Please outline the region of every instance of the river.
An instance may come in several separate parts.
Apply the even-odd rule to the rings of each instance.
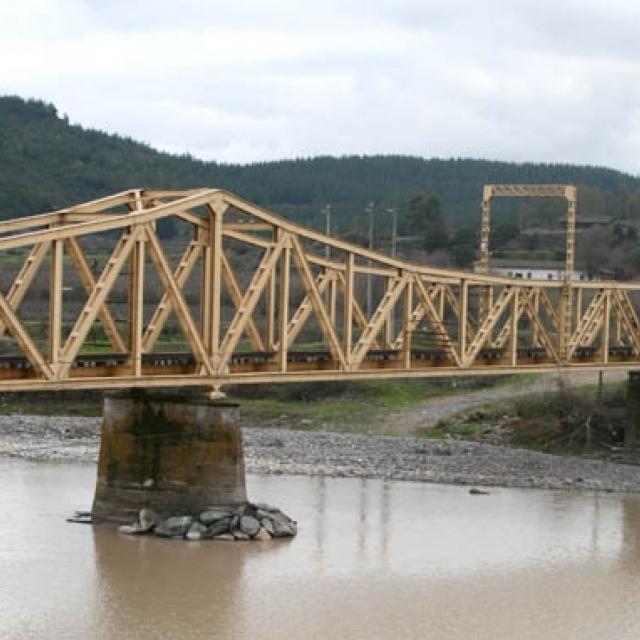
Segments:
[[[619,640],[640,638],[640,496],[494,488],[488,496],[470,496],[468,488],[403,482],[295,476],[247,476],[250,498],[277,504],[299,521],[299,535],[294,540],[261,543],[189,542],[117,535],[111,527],[68,524],[63,519],[74,510],[89,507],[96,473],[90,466],[43,464],[0,458],[0,638],[5,639],[41,638],[140,639],[152,638],[315,639],[508,639]]]

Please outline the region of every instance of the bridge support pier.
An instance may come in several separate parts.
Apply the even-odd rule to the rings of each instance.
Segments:
[[[247,503],[243,447],[239,423],[239,408],[237,404],[216,402],[204,398],[161,394],[135,390],[130,392],[104,395],[103,419],[95,496],[92,511],[93,521],[136,522],[140,508],[149,507],[163,517],[175,515],[197,515],[208,507],[220,505],[241,505]]]
[[[624,444],[625,448],[633,448],[640,445],[640,371],[629,371],[628,375],[627,390],[627,410],[629,418],[625,429]]]

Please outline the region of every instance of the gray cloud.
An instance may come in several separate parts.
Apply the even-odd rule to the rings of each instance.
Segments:
[[[640,132],[639,45],[640,6],[628,1],[523,0],[506,3],[497,0],[438,2],[419,0],[327,2],[307,6],[286,0],[269,3],[247,0],[232,3],[117,0],[111,2],[28,0],[0,8],[0,91],[53,100],[73,121],[141,139],[158,147],[210,159],[238,162],[329,153],[408,153],[426,156],[466,156],[518,160],[582,162],[613,166],[637,173]]]

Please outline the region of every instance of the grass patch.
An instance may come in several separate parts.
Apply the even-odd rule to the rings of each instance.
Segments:
[[[419,429],[415,431],[415,436],[429,439],[438,440],[452,438],[475,441],[479,441],[486,432],[490,425],[485,422],[455,423],[449,420],[438,422],[435,427]]]
[[[435,427],[420,429],[415,432],[417,436],[430,439],[452,438],[509,445],[524,449],[573,455],[592,454],[599,451],[606,452],[622,444],[626,415],[625,386],[619,382],[604,386],[601,400],[599,396],[597,384],[552,393],[529,395],[516,398],[507,403],[493,402],[464,411],[439,422]]]

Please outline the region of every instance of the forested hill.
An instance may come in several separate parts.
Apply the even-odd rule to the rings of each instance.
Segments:
[[[0,98],[0,218],[42,212],[135,186],[172,188],[212,186],[225,188],[307,224],[320,224],[320,209],[328,203],[333,205],[338,226],[345,230],[351,227],[371,200],[380,208],[403,205],[418,192],[431,192],[441,199],[445,215],[452,220],[476,221],[483,184],[498,182],[559,182],[593,186],[605,192],[637,191],[640,185],[638,179],[614,170],[595,167],[542,164],[520,164],[464,159],[440,160],[401,156],[345,157],[325,157],[236,165],[200,161],[188,156],[178,156],[160,152],[130,139],[72,125],[50,104],[8,96]]]

